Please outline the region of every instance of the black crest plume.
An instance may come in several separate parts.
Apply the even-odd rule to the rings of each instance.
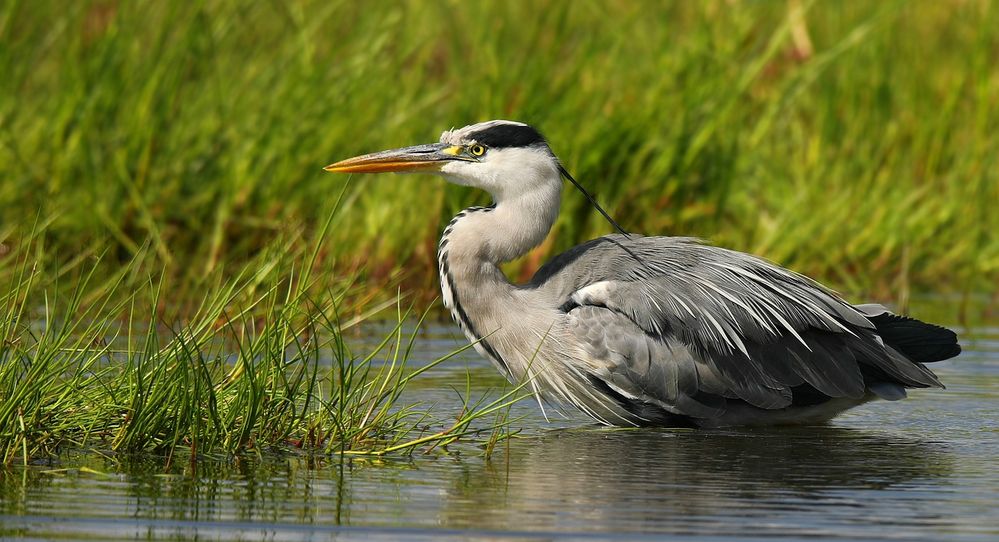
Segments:
[[[630,235],[597,203],[594,197],[581,186],[561,164],[559,164],[559,172],[578,189],[601,215],[619,232],[626,236]]]

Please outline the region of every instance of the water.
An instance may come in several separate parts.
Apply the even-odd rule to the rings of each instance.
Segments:
[[[693,431],[602,429],[578,418],[545,420],[536,404],[525,401],[513,409],[524,432],[486,460],[476,447],[456,447],[451,454],[381,460],[279,455],[173,466],[165,473],[162,458],[110,458],[69,453],[58,464],[0,471],[0,537],[36,539],[407,540],[477,539],[484,540],[631,540],[652,539],[745,540],[822,538],[860,540],[999,540],[999,328],[984,328],[964,342],[965,352],[958,359],[933,366],[949,389],[914,391],[906,402],[867,404],[820,428]],[[470,352],[432,371],[413,391],[414,399],[438,402],[440,409],[458,409],[458,396],[451,388],[464,389],[467,369],[479,393],[501,382],[493,369]],[[456,329],[437,325],[419,340],[425,360],[463,344]]]

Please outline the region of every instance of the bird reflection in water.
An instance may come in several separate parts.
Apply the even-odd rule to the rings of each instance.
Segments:
[[[800,523],[813,513],[824,523],[858,526],[867,522],[907,522],[914,513],[923,521],[937,521],[945,527],[947,519],[935,517],[933,500],[906,499],[907,512],[897,512],[889,519],[857,508],[896,506],[881,495],[892,488],[911,488],[949,474],[952,461],[943,445],[841,428],[813,427],[805,428],[700,431],[573,429],[551,431],[539,437],[512,441],[507,451],[497,450],[494,460],[471,472],[452,487],[444,515],[444,526],[476,524],[483,529],[539,531],[696,532],[738,533],[753,524],[770,534],[807,527]]]

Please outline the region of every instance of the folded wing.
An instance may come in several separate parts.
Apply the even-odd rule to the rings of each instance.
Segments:
[[[574,319],[574,324],[595,353],[607,351],[618,353],[597,376],[622,393],[645,394],[649,400],[667,402],[676,412],[693,414],[699,407],[718,408],[712,397],[738,399],[762,409],[777,409],[818,398],[863,397],[873,382],[910,387],[942,386],[933,373],[882,339],[870,317],[810,279],[746,254],[709,246],[687,238],[623,236],[608,236],[588,242],[552,260],[534,276],[531,287],[547,290]],[[689,399],[697,403],[685,410],[679,403]],[[623,316],[634,327],[630,329],[618,320]],[[662,384],[675,378],[676,384]]]

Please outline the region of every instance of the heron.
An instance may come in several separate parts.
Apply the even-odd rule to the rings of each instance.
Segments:
[[[452,183],[484,190],[492,196],[493,205],[463,209],[444,228],[437,255],[443,303],[476,350],[511,381],[528,384],[542,409],[572,407],[605,425],[703,428],[750,425],[796,425],[824,423],[848,409],[876,399],[895,401],[906,397],[907,389],[943,387],[937,376],[923,364],[952,358],[961,352],[954,331],[894,313],[879,304],[851,304],[831,290],[802,275],[755,256],[685,237],[645,236],[623,231],[564,167],[540,132],[526,123],[494,119],[443,132],[438,142],[376,152],[339,161],[323,169],[339,173],[433,173]],[[526,284],[513,284],[499,266],[524,255],[546,239],[559,213],[564,178],[576,186],[618,231],[577,245],[546,262]]]

